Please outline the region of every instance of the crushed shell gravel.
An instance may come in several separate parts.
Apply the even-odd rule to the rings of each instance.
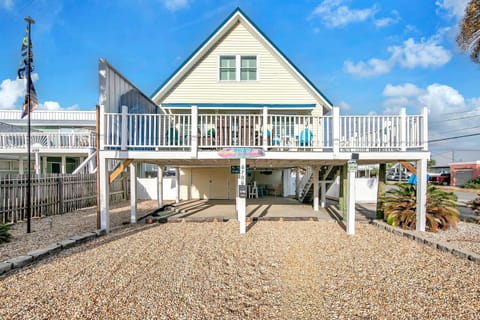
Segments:
[[[123,229],[79,246],[63,251],[28,268],[14,272],[0,281],[0,319],[311,319],[477,319],[480,312],[480,269],[478,265],[366,224],[356,224],[356,236],[348,236],[338,224],[331,222],[272,222],[262,221],[254,224],[246,235],[239,235],[237,222],[196,224],[187,223],[144,225]]]

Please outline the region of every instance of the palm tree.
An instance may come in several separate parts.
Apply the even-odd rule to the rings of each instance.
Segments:
[[[480,0],[470,0],[467,6],[465,11],[465,15],[461,23],[461,29],[459,34],[457,37],[457,42],[464,53],[465,52],[470,52],[470,56],[472,61],[476,63],[480,63]]]
[[[407,184],[397,184],[398,189],[392,189],[386,192],[386,196],[381,199],[385,221],[389,224],[407,229],[414,230],[416,226],[416,191],[414,186]],[[447,229],[456,225],[459,220],[459,212],[456,206],[457,197],[453,193],[443,191],[431,185],[427,189],[426,226],[428,231],[436,232],[439,228],[443,230]]]

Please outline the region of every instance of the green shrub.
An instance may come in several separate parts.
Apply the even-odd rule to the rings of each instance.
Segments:
[[[11,237],[11,236],[9,232],[11,225],[0,224],[0,243],[9,242]]]
[[[381,198],[384,215],[384,218],[387,223],[394,226],[399,226],[404,229],[414,230],[416,227],[416,190],[412,185],[406,184],[397,184],[398,188],[387,191],[385,197]],[[457,197],[451,192],[446,192],[439,189],[434,186],[429,185],[427,189],[426,224],[427,231],[436,232],[439,228],[443,230],[447,229],[456,225],[459,220],[459,212],[456,206]]]
[[[474,179],[472,179],[467,182],[464,186],[464,188],[473,189],[480,189],[480,177]]]

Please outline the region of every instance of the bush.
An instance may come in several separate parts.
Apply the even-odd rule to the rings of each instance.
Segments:
[[[0,243],[9,242],[11,237],[11,236],[9,232],[11,225],[0,224]]]
[[[464,188],[473,189],[480,189],[480,177],[474,179],[472,179],[467,182],[464,186]]]
[[[398,184],[396,189],[392,189],[386,192],[386,196],[381,199],[385,220],[388,224],[406,229],[414,230],[416,227],[416,191],[413,185],[405,184]],[[436,232],[439,228],[445,230],[456,225],[459,220],[459,212],[456,206],[457,197],[451,192],[446,192],[439,189],[434,186],[430,185],[427,188],[426,226],[427,231]]]

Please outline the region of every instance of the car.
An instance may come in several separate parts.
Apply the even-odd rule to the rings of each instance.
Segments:
[[[409,177],[406,173],[401,173],[401,174],[397,172],[398,173],[395,173],[387,174],[387,180],[394,181],[404,181],[408,180],[408,176]]]
[[[442,174],[435,176],[431,176],[429,180],[429,182],[433,183],[434,184],[448,186],[446,185],[450,185],[450,181],[451,177],[450,173],[442,173]]]

